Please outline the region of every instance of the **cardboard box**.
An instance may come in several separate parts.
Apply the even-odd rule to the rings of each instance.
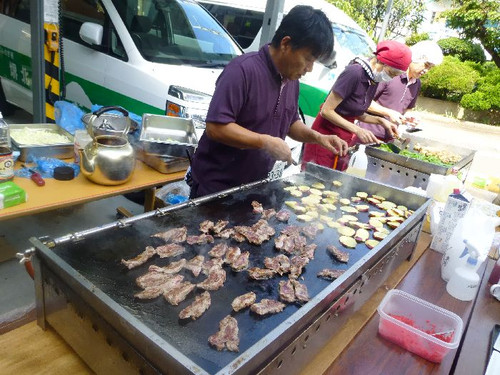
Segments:
[[[6,181],[8,182],[0,183],[0,209],[11,207],[25,202],[27,201],[27,196],[25,191],[20,187],[11,181]]]

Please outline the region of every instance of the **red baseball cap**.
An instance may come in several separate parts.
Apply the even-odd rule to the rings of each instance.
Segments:
[[[375,55],[379,61],[394,68],[399,70],[406,71],[412,59],[412,56],[410,48],[404,44],[396,41],[390,40],[386,40],[378,43]]]

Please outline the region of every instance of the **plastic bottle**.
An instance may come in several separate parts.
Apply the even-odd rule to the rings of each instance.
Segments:
[[[453,297],[462,301],[469,301],[473,300],[477,292],[480,282],[480,278],[476,271],[477,259],[479,254],[474,245],[466,240],[465,243],[467,247],[469,255],[466,264],[455,269],[451,277],[446,286],[447,292]]]
[[[5,182],[11,180],[14,176],[14,162],[12,152],[9,125],[5,121],[0,111],[0,183]]]
[[[365,145],[359,145],[358,149],[351,157],[347,168],[346,173],[360,177],[365,177],[367,169],[368,163],[368,159],[365,153]]]

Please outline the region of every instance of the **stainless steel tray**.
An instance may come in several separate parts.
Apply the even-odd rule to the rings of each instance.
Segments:
[[[143,114],[142,123],[142,127],[139,139],[139,145],[144,151],[153,154],[168,155],[178,157],[186,157],[186,150],[192,155],[198,143],[194,125],[192,119],[158,115],[148,114]]]
[[[152,154],[145,152],[144,150],[138,149],[136,155],[137,159],[141,160],[143,162],[161,173],[167,174],[181,171],[185,171],[189,166],[189,159],[184,157],[176,157],[168,155],[164,155]]]
[[[58,143],[43,145],[21,143],[11,136],[13,148],[20,151],[19,161],[25,161],[31,157],[44,157],[64,159],[70,158],[74,156],[74,151],[73,136],[68,132],[57,124],[45,123],[40,123],[36,124],[9,124],[10,129],[23,129],[28,128],[34,131],[39,130],[43,130],[66,136],[70,140],[66,143]]]
[[[366,147],[366,153],[368,157],[368,165],[366,177],[372,180],[388,184],[392,186],[403,188],[410,186],[418,187],[424,189],[427,187],[429,175],[434,174],[447,175],[456,172],[461,180],[465,181],[476,152],[477,151],[465,148],[442,143],[437,141],[427,139],[413,135],[409,135],[410,141],[408,145],[408,150],[413,151],[416,144],[444,149],[457,154],[461,156],[461,159],[453,165],[449,166],[438,165],[415,159],[394,153],[385,151],[378,148],[370,146]]]
[[[308,164],[305,172],[283,179],[272,181],[265,180],[84,231],[45,241],[31,239],[36,248],[34,259],[38,322],[42,327],[49,323],[97,373],[136,373],[245,374],[254,373],[285,374],[296,373],[374,292],[398,265],[412,255],[429,201],[417,195],[314,165]],[[257,219],[251,208],[251,201],[258,200],[266,207],[282,208],[289,195],[284,189],[289,181],[295,184],[310,184],[318,180],[330,185],[334,179],[344,183],[338,191],[342,196],[351,197],[358,191],[381,195],[394,202],[402,204],[415,211],[404,223],[392,232],[372,250],[361,244],[351,253],[349,264],[333,266],[346,270],[341,277],[331,282],[315,277],[318,270],[334,265],[325,249],[328,244],[337,244],[338,232],[326,228],[314,241],[318,246],[315,257],[307,266],[302,280],[308,287],[311,300],[303,306],[288,305],[282,313],[262,318],[254,317],[247,310],[237,314],[240,331],[240,353],[218,352],[207,344],[207,335],[215,332],[220,319],[229,313],[231,299],[245,291],[253,290],[261,297],[275,295],[279,278],[258,282],[250,281],[245,273],[228,272],[225,288],[212,294],[212,306],[199,320],[180,324],[177,311],[190,301],[174,308],[159,300],[144,303],[133,299],[134,279],[147,270],[147,265],[129,272],[120,267],[120,259],[135,256],[156,230],[186,225],[190,234],[198,231],[199,222],[206,219],[230,220],[231,224],[251,224]],[[259,246],[240,244],[251,250],[251,264],[259,265],[265,255],[276,254],[273,240]],[[274,224],[278,233],[285,225],[301,225],[292,217],[288,224]],[[190,248],[189,252],[207,253],[210,245],[201,248]],[[79,335],[74,334],[74,326],[79,327]]]

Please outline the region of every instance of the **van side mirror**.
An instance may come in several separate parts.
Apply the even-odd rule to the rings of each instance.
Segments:
[[[103,33],[103,26],[95,23],[89,22],[84,22],[80,28],[79,34],[81,39],[85,42],[92,45],[101,45],[102,41]]]

